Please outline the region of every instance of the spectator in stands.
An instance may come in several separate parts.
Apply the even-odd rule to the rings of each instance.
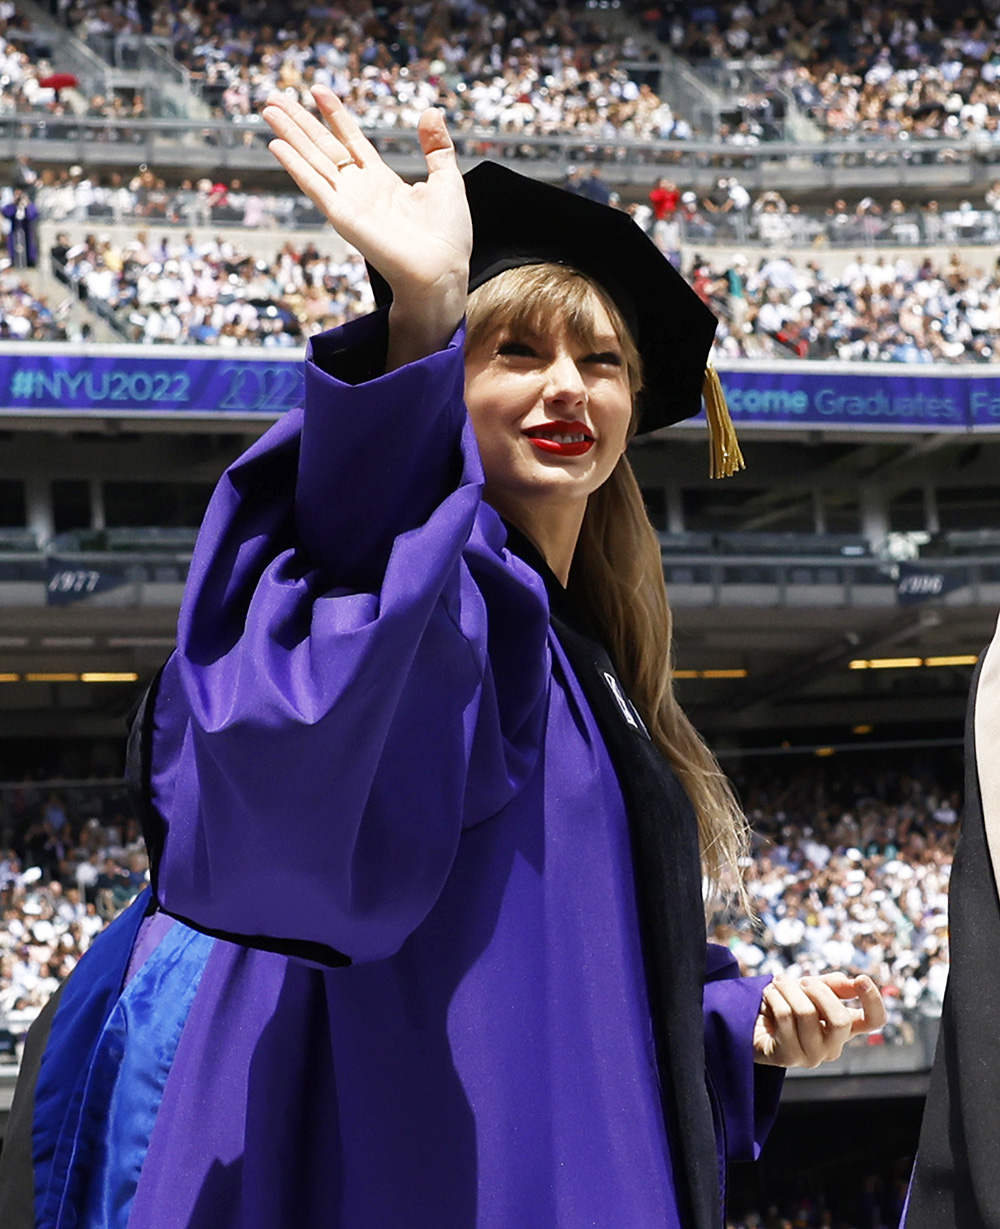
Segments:
[[[715,187],[703,197],[701,203],[703,209],[712,214],[727,214],[736,206],[730,194],[728,177],[718,177]]]
[[[19,188],[14,191],[12,200],[0,207],[0,212],[6,221],[6,241],[8,256],[11,264],[16,268],[33,268],[38,264],[37,230],[38,208],[25,189]]]
[[[726,314],[728,318],[730,331],[740,337],[744,333],[749,313],[749,305],[747,293],[747,282],[749,271],[749,261],[744,254],[735,254],[725,275]]]
[[[894,198],[890,203],[887,221],[887,226],[897,244],[915,245],[920,242],[920,230],[918,216],[915,210],[909,207],[899,198]]]
[[[693,191],[687,190],[681,194],[680,204],[677,213],[677,217],[685,237],[691,240],[710,239],[714,236],[714,229],[711,223],[704,215],[700,207],[697,194]]]
[[[866,242],[873,242],[877,240],[884,229],[881,206],[871,197],[863,197],[856,207],[856,231]]]
[[[677,211],[666,215],[655,222],[650,233],[655,244],[675,268],[680,269],[682,257],[682,223]]]
[[[625,206],[625,211],[642,231],[648,234],[652,229],[655,220],[652,207],[644,202],[640,201],[634,201]]]
[[[583,174],[583,169],[575,165],[569,165],[564,176],[560,186],[565,190],[577,194],[581,194],[581,185]]]
[[[285,320],[279,316],[273,320],[263,338],[263,346],[271,348],[285,348],[294,347],[299,344],[299,340],[291,333]]]
[[[943,1019],[903,1225],[909,1229],[963,1229],[991,1224],[1000,1214],[1000,1199],[994,1166],[1000,1135],[1000,1111],[995,1094],[999,1067],[992,1027],[984,1027],[982,1007],[996,1001],[998,985],[996,963],[998,924],[997,888],[1000,859],[1000,774],[997,769],[997,748],[1000,737],[1000,630],[996,631],[973,678],[965,747],[970,767],[966,816],[952,890],[954,969],[946,997],[943,993],[945,976],[939,953],[930,947],[928,973],[934,992],[927,1005],[927,1014]]]
[[[649,200],[657,222],[673,217],[677,212],[680,202],[681,192],[675,183],[665,177],[661,177],[649,194]]]
[[[717,237],[726,237],[741,243],[748,238],[748,220],[751,202],[750,195],[735,177],[723,176],[718,178],[715,188],[702,200],[702,205],[712,225]]]
[[[109,854],[105,859],[103,867],[97,878],[94,888],[97,913],[106,921],[111,921],[140,889],[134,882],[129,868],[119,864],[118,860]]]
[[[34,199],[35,191],[39,181],[38,172],[32,167],[29,155],[20,153],[16,158],[13,179],[13,186],[24,190],[30,199]]]
[[[25,341],[41,341],[66,340],[66,330],[44,296],[34,296],[25,281],[12,270],[0,272],[0,336],[6,339]]]
[[[125,182],[121,171],[113,171],[110,176],[110,181],[106,187],[95,190],[95,204],[108,213],[115,223],[120,224],[135,217],[137,201],[135,192]]]
[[[270,223],[270,219],[263,200],[258,193],[244,190],[242,183],[239,179],[233,179],[229,185],[228,194],[229,207],[238,213],[242,213],[241,222],[243,227],[251,229]]]
[[[69,167],[67,189],[67,197],[72,202],[69,216],[75,221],[82,222],[86,221],[88,217],[88,210],[95,198],[94,185],[89,175],[85,174],[83,169],[80,165],[76,164]]]
[[[581,180],[578,190],[579,194],[600,204],[609,205],[611,197],[611,192],[604,180],[600,167],[595,165],[591,169],[587,177]]]
[[[781,194],[773,190],[766,190],[754,201],[752,207],[752,214],[757,235],[761,242],[768,246],[780,246],[790,239],[790,229],[787,218],[788,206]]]

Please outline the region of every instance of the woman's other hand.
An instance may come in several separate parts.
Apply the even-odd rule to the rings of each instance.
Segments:
[[[444,346],[464,315],[472,237],[471,219],[452,141],[440,110],[428,109],[420,117],[418,134],[428,173],[426,181],[408,184],[386,165],[340,100],[327,87],[315,86],[311,92],[326,124],[285,93],[273,93],[261,113],[276,136],[268,146],[279,162],[334,226],[384,277],[394,292],[390,318],[390,369]]]
[[[761,1010],[756,1021],[753,1043],[756,1063],[785,1067],[815,1067],[839,1057],[845,1044],[851,1037],[876,1031],[886,1023],[885,1009],[879,989],[868,976],[849,977],[839,972],[798,979],[779,975],[765,988]],[[860,1006],[848,1006],[851,1000],[857,1000]]]

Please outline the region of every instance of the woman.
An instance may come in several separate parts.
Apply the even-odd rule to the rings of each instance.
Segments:
[[[45,1051],[33,1097],[20,1092],[16,1117],[29,1124],[35,1175],[18,1225],[448,1229],[576,1226],[706,1229],[721,1224],[720,1163],[753,1153],[777,1097],[776,1066],[833,1058],[850,1035],[880,1025],[881,998],[869,980],[829,977],[798,985],[739,979],[722,949],[705,950],[698,832],[710,876],[740,850],[740,821],[723,779],[668,693],[666,609],[657,549],[624,457],[642,363],[647,368],[642,421],[691,413],[712,331],[689,300],[663,335],[659,296],[683,289],[625,258],[637,230],[623,217],[622,249],[603,250],[621,215],[541,187],[497,169],[469,173],[477,236],[447,130],[436,111],[420,121],[428,181],[409,187],[386,168],[332,93],[317,87],[314,97],[330,128],[282,97],[265,108],[277,159],[375,268],[386,308],[311,342],[304,410],[287,416],[226,473],[206,515],[180,619],[177,647],[137,720],[133,750],[144,797],[156,906],[130,909],[95,946],[32,1042]],[[586,265],[596,253],[618,294],[556,261],[569,250]],[[461,345],[472,259],[474,272],[465,352]]]
[[[6,242],[9,261],[14,268],[35,268],[37,264],[37,230],[38,208],[27,191],[23,189],[15,189],[12,199],[1,207],[0,212],[7,220]]]

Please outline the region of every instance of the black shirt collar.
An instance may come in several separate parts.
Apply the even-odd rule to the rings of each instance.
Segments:
[[[598,640],[602,639],[582,595],[571,587],[563,586],[550,567],[542,554],[526,535],[508,521],[504,520],[508,549],[538,573],[545,585],[552,617],[581,634]]]

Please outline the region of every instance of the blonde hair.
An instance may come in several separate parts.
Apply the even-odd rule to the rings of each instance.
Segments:
[[[569,589],[583,594],[624,683],[654,741],[679,776],[697,815],[703,870],[714,892],[733,885],[742,905],[748,905],[740,867],[748,847],[748,827],[729,782],[711,752],[681,709],[673,691],[672,618],[665,589],[659,540],[649,520],[633,469],[624,454],[606,482],[589,497],[570,575]],[[639,352],[620,312],[603,290],[573,268],[547,263],[517,267],[499,274],[469,295],[466,352],[475,351],[502,330],[541,332],[555,319],[564,322],[571,336],[589,345],[594,333],[594,297],[604,305],[619,338],[635,405],[640,393],[642,378]],[[634,408],[631,435],[639,412]]]

